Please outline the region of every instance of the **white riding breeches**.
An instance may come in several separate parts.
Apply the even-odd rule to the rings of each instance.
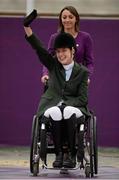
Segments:
[[[50,108],[45,111],[44,116],[48,118],[50,117],[55,121],[60,121],[63,119],[61,118],[68,119],[74,114],[76,115],[76,118],[81,118],[79,117],[83,116],[83,114],[80,110],[80,109],[77,108],[72,106],[66,106],[63,111],[63,115],[59,107],[55,106],[54,106]]]
[[[56,106],[54,106],[50,108],[45,111],[44,116],[48,118],[51,117],[53,120],[58,121],[62,120],[62,114],[60,108]]]
[[[80,109],[77,108],[72,106],[66,106],[64,109],[63,115],[64,119],[69,119],[74,113],[76,116],[76,118],[79,118],[84,115],[82,113],[80,110]]]

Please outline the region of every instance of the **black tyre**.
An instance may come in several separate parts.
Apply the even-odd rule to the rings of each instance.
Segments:
[[[30,155],[30,172],[33,173],[34,177],[35,175],[36,177],[39,172],[39,150],[38,146],[39,136],[39,127],[38,118],[35,116],[34,115],[32,126],[31,142]]]

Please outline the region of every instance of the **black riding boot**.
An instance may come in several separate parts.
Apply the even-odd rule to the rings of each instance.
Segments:
[[[63,156],[62,153],[62,143],[61,138],[62,140],[61,136],[62,132],[62,127],[61,129],[62,125],[61,126],[62,122],[63,121],[57,121],[51,120],[52,126],[52,132],[53,138],[55,149],[56,158],[54,162],[53,163],[53,167],[59,168],[62,167]]]
[[[75,135],[76,125],[75,127],[76,123],[76,118],[74,113],[71,117],[72,118],[66,119],[64,119],[66,127],[65,127],[67,130],[67,134],[69,150],[69,154],[66,159],[63,160],[63,166],[66,167],[70,168],[74,168],[76,164],[76,156],[75,141]]]

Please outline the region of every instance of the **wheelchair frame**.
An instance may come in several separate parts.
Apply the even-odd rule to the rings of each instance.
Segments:
[[[41,168],[52,169],[58,169],[56,168],[49,168],[47,165],[47,155],[48,153],[52,153],[54,152],[54,148],[52,144],[52,146],[48,146],[47,133],[46,126],[43,122],[40,127],[39,123],[39,119],[36,115],[33,117],[32,128],[31,139],[30,158],[30,172],[34,175],[32,176],[37,176],[39,173],[39,164],[41,159],[42,164]],[[84,137],[84,155],[83,164],[81,164],[78,162],[77,161],[77,165],[75,168],[71,168],[74,170],[80,168],[80,169],[83,168],[85,173],[85,175],[88,179],[89,178],[94,176],[94,174],[98,174],[98,156],[97,137],[97,121],[96,117],[91,111],[91,116],[86,119]],[[66,168],[60,168],[61,172],[60,170],[61,173],[66,173],[68,169]],[[85,162],[85,167],[84,164],[84,160]]]

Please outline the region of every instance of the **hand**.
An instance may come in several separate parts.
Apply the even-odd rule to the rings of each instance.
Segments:
[[[47,75],[45,75],[41,77],[41,82],[45,84],[46,84],[49,78],[49,76]]]
[[[32,35],[33,32],[32,31],[31,27],[25,27],[24,25],[24,28],[25,32],[28,37]]]
[[[26,27],[28,27],[33,21],[37,16],[37,10],[34,9],[28,16],[26,16],[23,22],[23,25]]]

